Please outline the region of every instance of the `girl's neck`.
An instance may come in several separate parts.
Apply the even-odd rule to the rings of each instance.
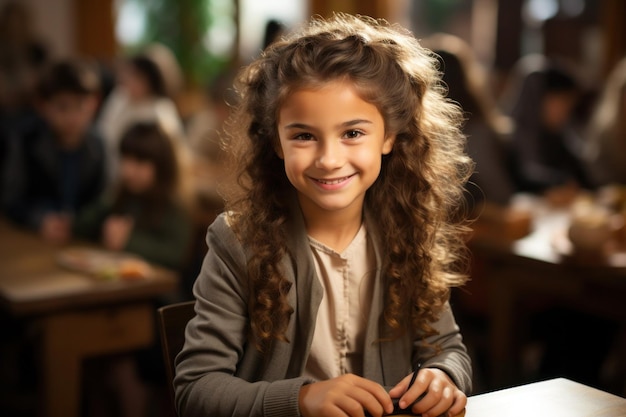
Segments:
[[[303,209],[304,218],[307,232],[309,236],[341,254],[350,244],[360,229],[363,220],[362,211],[354,213],[328,213],[324,214],[318,213],[312,215]]]

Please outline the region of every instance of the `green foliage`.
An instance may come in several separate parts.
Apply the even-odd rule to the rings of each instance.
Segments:
[[[146,28],[138,45],[132,45],[131,49],[135,49],[152,42],[159,42],[169,47],[177,58],[187,82],[193,85],[203,85],[221,71],[228,63],[230,57],[216,56],[207,49],[204,43],[204,37],[213,22],[213,17],[209,14],[211,0],[124,0],[136,2],[145,11],[146,19]]]
[[[471,1],[463,0],[425,0],[424,3],[425,11],[429,25],[434,30],[442,30],[444,25],[460,6],[466,6],[471,3]]]

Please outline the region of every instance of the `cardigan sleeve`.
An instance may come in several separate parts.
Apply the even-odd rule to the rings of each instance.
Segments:
[[[223,213],[209,229],[207,236],[208,251],[199,276],[194,286],[196,316],[188,323],[185,334],[186,340],[183,350],[176,358],[176,375],[174,382],[178,414],[186,417],[243,415],[248,416],[299,416],[298,398],[300,387],[308,381],[303,378],[282,379],[274,381],[246,380],[237,375],[261,373],[254,370],[240,368],[263,368],[263,363],[251,363],[242,360],[246,349],[255,349],[247,345],[248,323],[247,297],[244,286],[246,273],[246,260],[243,249],[228,225]]]
[[[436,354],[432,356],[432,348],[425,349],[421,340],[417,341],[418,348],[413,350],[417,353],[418,357],[414,359],[414,363],[421,363],[423,367],[437,368],[442,370],[448,374],[460,390],[469,395],[472,389],[472,370],[471,361],[466,348],[463,342],[459,327],[456,323],[453,313],[449,304],[446,304],[445,308],[439,319],[431,325],[439,333],[426,339],[426,345],[438,347]]]

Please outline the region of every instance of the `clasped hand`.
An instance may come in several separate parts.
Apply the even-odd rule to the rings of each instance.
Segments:
[[[465,407],[467,399],[464,393],[459,390],[447,374],[439,369],[429,368],[422,368],[419,373],[413,385],[407,390],[412,375],[406,376],[388,392],[379,384],[353,374],[344,375],[328,380],[305,385],[301,389],[299,397],[300,413],[305,417],[316,417],[320,416],[331,417],[364,417],[366,410],[372,417],[380,417],[393,412],[394,408],[392,398],[399,398],[399,406],[403,409],[409,407],[411,413],[420,414],[424,417],[433,417],[444,415],[454,416],[461,413]],[[423,393],[424,395],[419,401],[415,402]]]

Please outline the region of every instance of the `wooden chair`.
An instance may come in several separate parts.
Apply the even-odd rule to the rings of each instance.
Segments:
[[[185,339],[185,328],[190,319],[195,316],[194,306],[196,301],[186,301],[161,307],[157,310],[158,314],[158,325],[166,374],[168,381],[168,391],[174,405],[174,391],[172,382],[175,375],[175,359],[178,353],[182,350]]]

